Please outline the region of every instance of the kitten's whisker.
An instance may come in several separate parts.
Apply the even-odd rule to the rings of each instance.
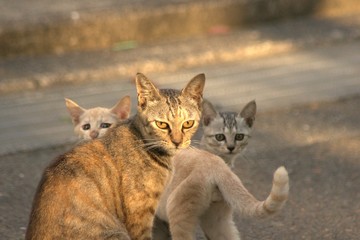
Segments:
[[[257,162],[255,161],[254,161],[245,156],[243,153],[240,153],[239,156],[247,162]]]

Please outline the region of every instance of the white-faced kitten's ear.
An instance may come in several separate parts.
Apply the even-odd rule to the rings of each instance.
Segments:
[[[111,108],[111,112],[117,115],[119,119],[125,119],[129,118],[131,107],[131,101],[129,96],[126,96],[122,98],[115,106]]]
[[[256,110],[256,104],[255,100],[250,101],[252,102],[247,103],[245,107],[244,107],[239,115],[246,120],[246,124],[247,123],[249,127],[252,127],[255,120]]]
[[[65,101],[68,112],[69,112],[72,119],[73,124],[76,125],[80,122],[80,116],[84,113],[86,109],[83,108],[78,105],[78,104],[71,100],[67,98],[65,98]]]
[[[208,126],[211,122],[217,115],[218,114],[214,107],[213,106],[208,100],[204,99],[202,103],[202,119],[204,126]]]
[[[182,91],[182,94],[185,95],[189,96],[196,100],[199,103],[201,103],[202,99],[205,82],[205,74],[202,73],[197,75],[193,78],[190,81]]]
[[[158,90],[146,76],[141,73],[137,73],[135,80],[136,80],[136,84],[138,99],[138,104],[141,108],[145,108],[148,100],[155,100],[161,97]]]

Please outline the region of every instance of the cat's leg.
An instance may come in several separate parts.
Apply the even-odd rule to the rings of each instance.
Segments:
[[[167,222],[162,220],[158,217],[155,215],[152,232],[152,238],[155,240],[171,240],[171,237],[168,223]]]
[[[206,190],[207,189],[201,181],[201,178],[189,176],[189,177],[176,187],[176,188],[169,196],[166,209],[169,222],[170,229],[171,235],[173,240],[196,240],[196,230],[199,222],[199,218],[210,204],[211,196]]]
[[[106,220],[101,222],[103,224],[102,226],[106,229],[103,229],[99,236],[91,235],[91,234],[87,236],[83,239],[91,239],[121,240],[131,240],[130,236],[124,224],[116,219],[112,218],[109,217],[107,222]],[[72,239],[74,238],[70,238],[68,239]],[[113,221],[110,220],[114,219],[113,220]]]
[[[228,204],[223,201],[213,202],[203,215],[201,217],[200,221],[200,225],[206,236],[208,240],[240,240],[240,236],[238,231],[233,220],[233,212],[231,208]]]

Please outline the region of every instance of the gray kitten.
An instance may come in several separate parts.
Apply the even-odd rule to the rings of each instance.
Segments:
[[[209,240],[239,240],[240,236],[233,220],[233,211],[255,217],[264,217],[279,211],[287,200],[289,188],[288,173],[284,167],[279,167],[275,172],[271,192],[265,201],[259,201],[252,196],[243,185],[240,179],[231,170],[229,166],[232,166],[237,155],[244,149],[248,142],[255,118],[256,108],[255,100],[246,105],[240,113],[228,112],[218,114],[209,101],[203,103],[203,122],[204,134],[201,140],[201,147],[209,151],[192,148],[183,150],[173,158],[173,173],[160,200],[156,216],[169,224],[172,240],[194,240],[197,226],[200,226]],[[169,235],[157,218],[152,237],[157,240],[169,240]]]
[[[201,141],[201,148],[221,157],[229,166],[233,167],[235,160],[242,151],[247,145],[248,141],[251,136],[252,127],[255,120],[256,109],[256,105],[255,101],[252,101],[247,104],[240,113],[234,112],[217,112],[209,101],[203,101],[203,128],[204,132]]]

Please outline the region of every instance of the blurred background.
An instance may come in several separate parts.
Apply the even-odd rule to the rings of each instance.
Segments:
[[[359,175],[360,131],[360,2],[356,0],[171,0],[105,0],[101,1],[75,0],[52,1],[48,0],[0,0],[0,239],[23,239],[33,195],[43,169],[52,158],[69,148],[76,140],[70,118],[65,107],[64,97],[71,98],[85,108],[98,106],[111,107],[123,96],[131,95],[135,114],[136,92],[133,80],[137,72],[143,72],[160,87],[182,88],[195,74],[204,72],[207,78],[204,96],[210,100],[220,109],[240,111],[247,102],[256,99],[258,107],[258,117],[252,142],[234,170],[258,199],[265,197],[269,189],[273,171],[282,163],[288,168],[293,185],[291,198],[285,211],[274,218],[261,221],[237,217],[237,223],[244,239],[358,239],[360,235],[360,179]]]

